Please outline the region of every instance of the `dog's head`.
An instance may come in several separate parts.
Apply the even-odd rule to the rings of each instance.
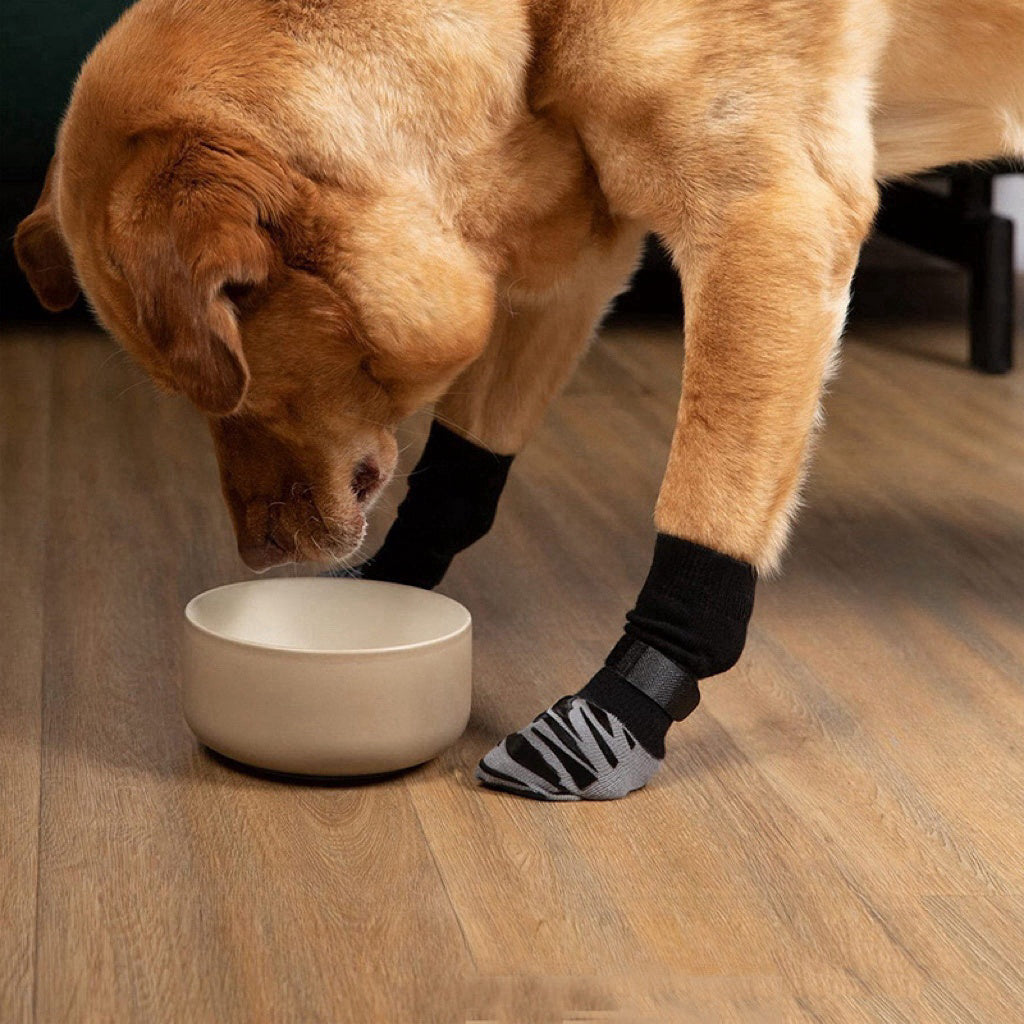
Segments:
[[[399,420],[438,395],[483,348],[493,313],[493,280],[476,256],[415,189],[384,182],[347,188],[308,180],[258,142],[184,122],[117,132],[97,129],[97,119],[71,108],[37,208],[18,227],[15,244],[19,262],[44,307],[64,310],[83,288],[101,320],[159,385],[187,397],[208,416],[241,555],[253,569],[291,560],[319,560],[350,555],[364,535],[366,509],[392,473],[397,456],[393,431]]]

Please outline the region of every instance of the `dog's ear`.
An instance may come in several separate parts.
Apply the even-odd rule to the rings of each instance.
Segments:
[[[130,169],[116,189],[110,207],[110,249],[135,299],[139,326],[155,357],[149,361],[159,382],[191,399],[200,409],[212,415],[226,415],[239,409],[250,380],[234,307],[228,294],[232,287],[258,286],[266,281],[276,253],[268,231],[285,216],[293,197],[290,173],[284,166],[252,145],[177,130],[152,134],[132,141],[136,151]]]
[[[47,171],[43,188],[34,210],[18,226],[14,240],[14,250],[18,264],[41,304],[50,312],[59,312],[72,306],[80,293],[74,273],[71,258],[56,221],[52,198],[55,159],[52,159]]]

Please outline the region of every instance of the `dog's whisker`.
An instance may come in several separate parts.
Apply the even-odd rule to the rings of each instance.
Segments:
[[[480,438],[460,425],[455,424],[454,421],[435,413],[434,418],[443,424],[449,427],[459,434],[467,438],[486,450],[489,450],[485,442]]]
[[[131,391],[143,385],[149,384],[153,383],[148,378],[144,378],[128,385],[117,394],[116,398],[119,399]]]

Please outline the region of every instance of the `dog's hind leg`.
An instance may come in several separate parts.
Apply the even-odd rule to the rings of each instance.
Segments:
[[[522,448],[574,368],[610,300],[626,285],[644,232],[634,224],[618,224],[611,233],[588,246],[569,274],[541,295],[517,292],[514,281],[503,289],[493,333],[483,354],[465,371],[439,403],[424,452],[409,479],[409,489],[380,551],[356,571],[362,577],[431,588],[439,583],[456,555],[489,532],[513,457]]]

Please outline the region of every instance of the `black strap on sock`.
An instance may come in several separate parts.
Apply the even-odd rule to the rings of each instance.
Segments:
[[[379,551],[359,569],[359,575],[366,579],[392,581],[431,590],[439,583],[456,555],[486,534],[492,525],[513,457],[494,453],[469,441],[434,421],[421,457],[409,480],[408,492],[398,510],[397,517]]]
[[[701,698],[696,678],[660,652],[642,641],[625,636],[616,645],[606,660],[606,666],[611,669],[622,679],[643,693],[666,712],[675,721],[681,721],[695,709]]]

